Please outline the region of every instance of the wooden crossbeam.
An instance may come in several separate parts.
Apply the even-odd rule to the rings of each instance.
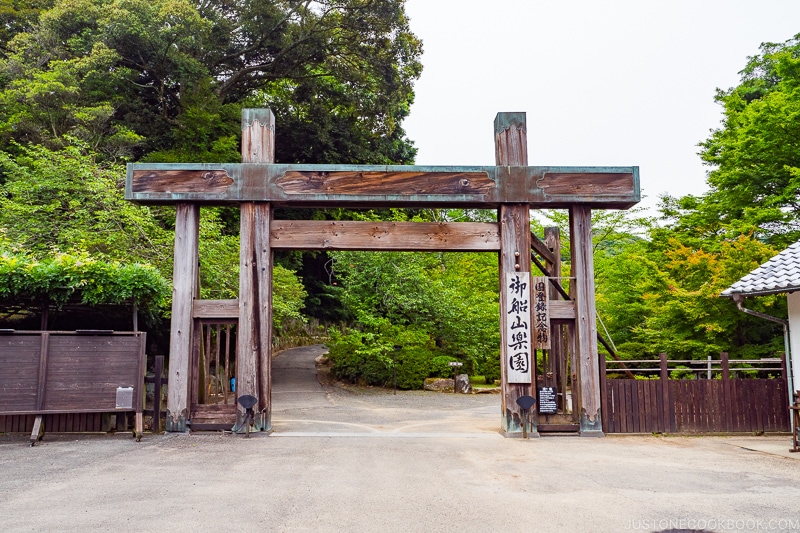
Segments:
[[[292,220],[273,220],[270,230],[270,247],[275,249],[326,250],[371,250],[394,251],[474,251],[479,252],[498,251],[500,247],[499,226],[495,223],[473,223],[469,222],[447,223],[405,222],[325,221]]]
[[[629,208],[640,201],[638,167],[577,167],[511,166],[462,167],[420,166],[334,165],[291,165],[256,163],[236,164],[128,164],[125,199],[145,204],[188,202],[223,204],[247,201],[268,202],[283,206],[307,207],[342,206],[352,207],[427,206],[461,206],[489,208],[512,203],[527,203],[532,207],[548,208],[567,207],[577,203],[588,204],[595,208]]]
[[[552,252],[545,242],[540,239],[531,231],[531,241],[532,249],[537,253],[544,258],[546,262],[551,263],[555,263],[555,258]]]

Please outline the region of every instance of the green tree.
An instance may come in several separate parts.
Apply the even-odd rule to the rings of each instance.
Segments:
[[[4,57],[10,50],[8,45],[11,40],[16,34],[32,30],[41,10],[52,5],[53,0],[0,0],[0,58]]]
[[[279,153],[280,160],[311,162],[410,162],[414,152],[400,125],[413,99],[412,82],[419,76],[421,45],[409,30],[402,0],[325,0],[318,2],[291,0],[213,0],[199,4],[183,0],[58,0],[8,43],[9,52],[0,65],[2,80],[0,131],[6,139],[60,147],[65,133],[81,137],[103,154],[170,161],[226,159],[234,155],[239,127],[239,110],[244,106],[274,106],[279,127],[286,130]],[[319,121],[317,129],[306,126]]]
[[[716,100],[723,108],[722,127],[713,131],[708,139],[701,144],[700,157],[711,167],[708,176],[709,193],[699,198],[689,197],[681,199],[665,198],[665,214],[675,219],[688,232],[710,236],[715,235],[732,238],[755,231],[756,236],[781,246],[796,240],[800,231],[800,120],[800,34],[782,44],[766,43],[761,45],[761,53],[749,59],[741,75],[741,83],[732,89],[717,91]]]
[[[157,221],[150,209],[133,204],[124,200],[121,190],[124,180],[124,166],[107,163],[99,163],[85,145],[76,143],[61,150],[54,151],[41,146],[19,147],[16,155],[0,152],[0,226],[7,240],[20,250],[42,259],[54,253],[88,253],[94,257],[124,262],[142,262],[155,265],[169,277],[170,273],[172,238]]]

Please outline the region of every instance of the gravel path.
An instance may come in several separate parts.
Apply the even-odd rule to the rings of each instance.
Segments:
[[[0,532],[35,531],[249,531],[516,532],[543,531],[615,532],[624,531],[800,531],[800,460],[758,450],[788,448],[788,437],[699,438],[636,436],[602,438],[550,437],[528,440],[503,438],[499,434],[499,398],[495,395],[480,396],[348,389],[317,384],[309,365],[318,347],[281,353],[275,361],[274,435],[244,437],[230,434],[146,435],[139,444],[128,436],[47,435],[37,447],[27,447],[27,435],[0,436]]]
[[[282,352],[273,361],[273,421],[274,435],[357,435],[362,436],[426,434],[461,436],[465,434],[497,434],[500,426],[500,398],[495,394],[477,395],[448,394],[425,391],[395,391],[378,388],[345,387],[323,380],[326,384],[321,384],[316,374],[315,359],[326,352],[322,346],[311,346]]]

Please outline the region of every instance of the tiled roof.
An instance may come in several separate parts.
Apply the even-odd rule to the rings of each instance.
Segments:
[[[800,289],[800,240],[791,245],[786,249],[736,282],[720,294],[724,297],[731,297],[735,293],[740,293],[746,295],[760,295],[790,292]]]

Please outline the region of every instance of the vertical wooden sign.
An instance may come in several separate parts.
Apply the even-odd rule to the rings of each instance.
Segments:
[[[549,350],[551,347],[551,339],[548,292],[547,290],[548,282],[546,277],[542,276],[532,278],[533,293],[532,304],[533,310],[532,314],[533,318],[533,333],[534,347],[537,349],[544,349]]]
[[[531,346],[530,307],[531,303],[529,282],[531,273],[527,272],[512,273],[507,272],[505,278],[505,290],[508,309],[505,323],[506,327],[505,343],[506,365],[508,383],[521,383],[528,384],[532,383],[531,360]]]

